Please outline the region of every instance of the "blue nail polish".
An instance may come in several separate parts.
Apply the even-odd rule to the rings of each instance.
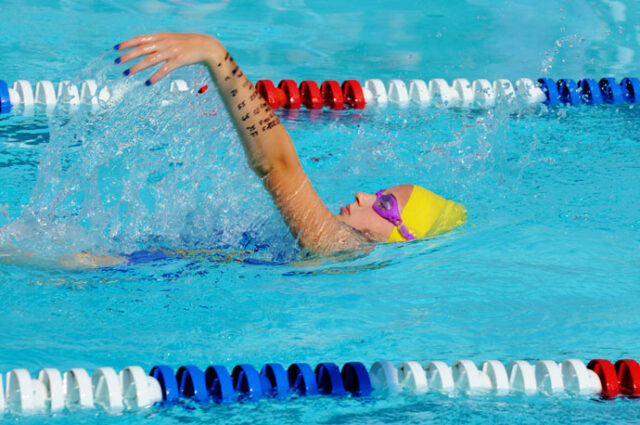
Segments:
[[[124,76],[128,76],[130,73],[130,69],[126,69],[123,73]]]
[[[117,57],[114,62],[116,63],[114,64],[119,64],[121,61],[121,57]]]
[[[146,86],[150,86],[151,84],[151,80],[146,80],[145,84]]]
[[[120,48],[120,44],[116,44],[113,48],[115,49],[113,50],[119,50]]]

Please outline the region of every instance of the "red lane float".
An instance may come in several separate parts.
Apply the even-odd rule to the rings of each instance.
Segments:
[[[281,103],[284,108],[291,109],[300,109],[301,104],[300,92],[297,85],[295,81],[290,79],[281,80],[277,88],[284,94],[285,101]]]
[[[592,370],[599,376],[602,387],[602,391],[601,395],[606,398],[614,398],[620,394],[620,388],[618,376],[615,367],[609,360],[603,359],[592,359],[587,366],[587,368]]]
[[[271,80],[259,80],[256,84],[256,89],[258,92],[266,101],[272,109],[278,109],[280,106],[280,96],[277,89]]]
[[[318,86],[315,81],[308,80],[304,81],[300,84],[300,91],[302,99],[302,104],[308,109],[319,109],[323,107],[323,102],[322,95]]]
[[[356,80],[345,80],[342,85],[343,96],[347,104],[351,108],[358,109],[362,109],[366,106],[365,97],[360,83]]]
[[[620,391],[622,394],[634,397],[640,397],[640,366],[637,361],[630,359],[620,359],[615,364],[615,368],[618,378],[620,387]]]
[[[339,110],[343,109],[344,105],[344,97],[340,86],[337,81],[333,80],[327,80],[322,83],[320,89],[324,103],[324,105],[329,107],[335,110]]]

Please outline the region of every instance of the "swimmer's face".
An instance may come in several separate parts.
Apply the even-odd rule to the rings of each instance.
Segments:
[[[360,192],[356,192],[354,202],[343,207],[337,217],[341,221],[358,230],[372,240],[380,242],[385,241],[389,238],[394,227],[394,225],[390,222],[376,213],[372,207],[377,198],[375,194]],[[392,194],[397,199],[399,211],[402,212],[410,196],[413,189],[413,185],[400,185],[385,189],[384,194]]]

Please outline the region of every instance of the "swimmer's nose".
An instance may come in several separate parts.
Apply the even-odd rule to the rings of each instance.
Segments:
[[[358,206],[368,206],[372,205],[375,200],[375,195],[370,194],[363,192],[356,192],[355,197]]]

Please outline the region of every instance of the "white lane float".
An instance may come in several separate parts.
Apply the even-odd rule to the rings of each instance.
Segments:
[[[497,104],[498,103],[509,103],[513,102],[516,98],[515,89],[512,84],[508,79],[498,79],[493,82],[493,90],[495,94]]]
[[[431,79],[428,86],[432,99],[432,104],[435,106],[446,108],[453,106],[455,106],[457,99],[457,94],[451,88],[448,84],[446,80],[442,79]]]
[[[94,370],[92,376],[92,386],[94,397],[94,403],[107,411],[116,412],[123,410],[123,400],[122,389],[119,376],[112,367],[101,367]]]
[[[404,81],[397,79],[393,79],[389,81],[388,86],[387,92],[388,96],[388,100],[394,103],[401,105],[407,105],[410,100],[408,91]]]
[[[124,406],[128,409],[136,409],[149,407],[155,403],[162,400],[162,393],[160,385],[156,379],[147,375],[141,367],[137,366],[128,366],[120,372],[121,394],[122,394]]]
[[[378,79],[370,79],[365,81],[364,88],[370,92],[372,96],[373,102],[382,105],[386,104],[388,102],[388,98],[384,83]]]
[[[491,386],[496,395],[505,395],[509,393],[510,389],[510,385],[507,372],[504,366],[500,361],[494,360],[488,360],[483,362],[482,367],[482,372],[486,374],[490,380]]]
[[[479,370],[471,360],[459,360],[453,364],[451,368],[454,385],[457,390],[470,395],[481,394],[488,392],[492,387],[490,378],[487,374]]]
[[[399,381],[398,375],[398,371],[392,363],[388,361],[378,361],[373,364],[370,369],[369,372],[372,388],[377,391],[385,392],[389,394],[396,394],[402,391],[402,387]]]
[[[400,364],[398,368],[398,381],[403,389],[414,394],[423,394],[428,392],[429,388],[425,371],[417,361],[408,361]]]
[[[80,104],[80,95],[76,86],[69,81],[62,81],[58,84],[57,95],[57,101],[63,104],[76,105]]]
[[[474,94],[471,83],[467,79],[459,78],[452,81],[452,89],[457,95],[457,102],[456,106],[467,108],[472,107],[474,103]]]
[[[32,379],[29,373],[26,369],[13,369],[7,375],[6,394],[7,392],[7,401],[10,411],[17,414],[33,414],[45,410],[46,389],[40,380]]]
[[[428,87],[425,81],[418,79],[409,80],[409,97],[411,101],[418,104],[427,106],[431,104],[432,101],[432,97]]]
[[[38,376],[38,380],[43,384],[46,394],[45,404],[46,402],[46,410],[54,413],[63,410],[65,406],[65,390],[62,377],[60,371],[54,368],[44,368],[39,371]]]
[[[448,393],[454,391],[454,382],[451,368],[445,363],[441,361],[432,361],[425,365],[425,370],[427,375],[427,379],[432,389],[444,393]]]
[[[92,408],[94,404],[92,387],[92,383],[86,370],[82,368],[71,368],[63,374],[63,386],[65,390],[65,404],[68,409],[85,408]]]
[[[484,79],[478,79],[473,81],[472,85],[472,89],[474,98],[474,103],[476,107],[483,108],[489,108],[495,106],[496,96],[492,84],[488,80]]]
[[[523,393],[526,395],[534,395],[538,390],[536,382],[534,367],[529,362],[521,360],[517,360],[509,363],[507,367],[511,392]]]
[[[567,392],[578,395],[592,395],[600,393],[602,390],[601,381],[597,374],[591,370],[586,368],[585,364],[580,359],[569,359],[562,362],[560,365],[564,387]]]
[[[534,365],[535,371],[536,384],[539,392],[546,395],[551,395],[563,392],[564,390],[564,386],[563,379],[560,367],[556,362],[549,360],[540,360]]]
[[[43,105],[52,106],[57,103],[56,95],[52,81],[43,80],[36,83],[35,94],[35,103]]]

